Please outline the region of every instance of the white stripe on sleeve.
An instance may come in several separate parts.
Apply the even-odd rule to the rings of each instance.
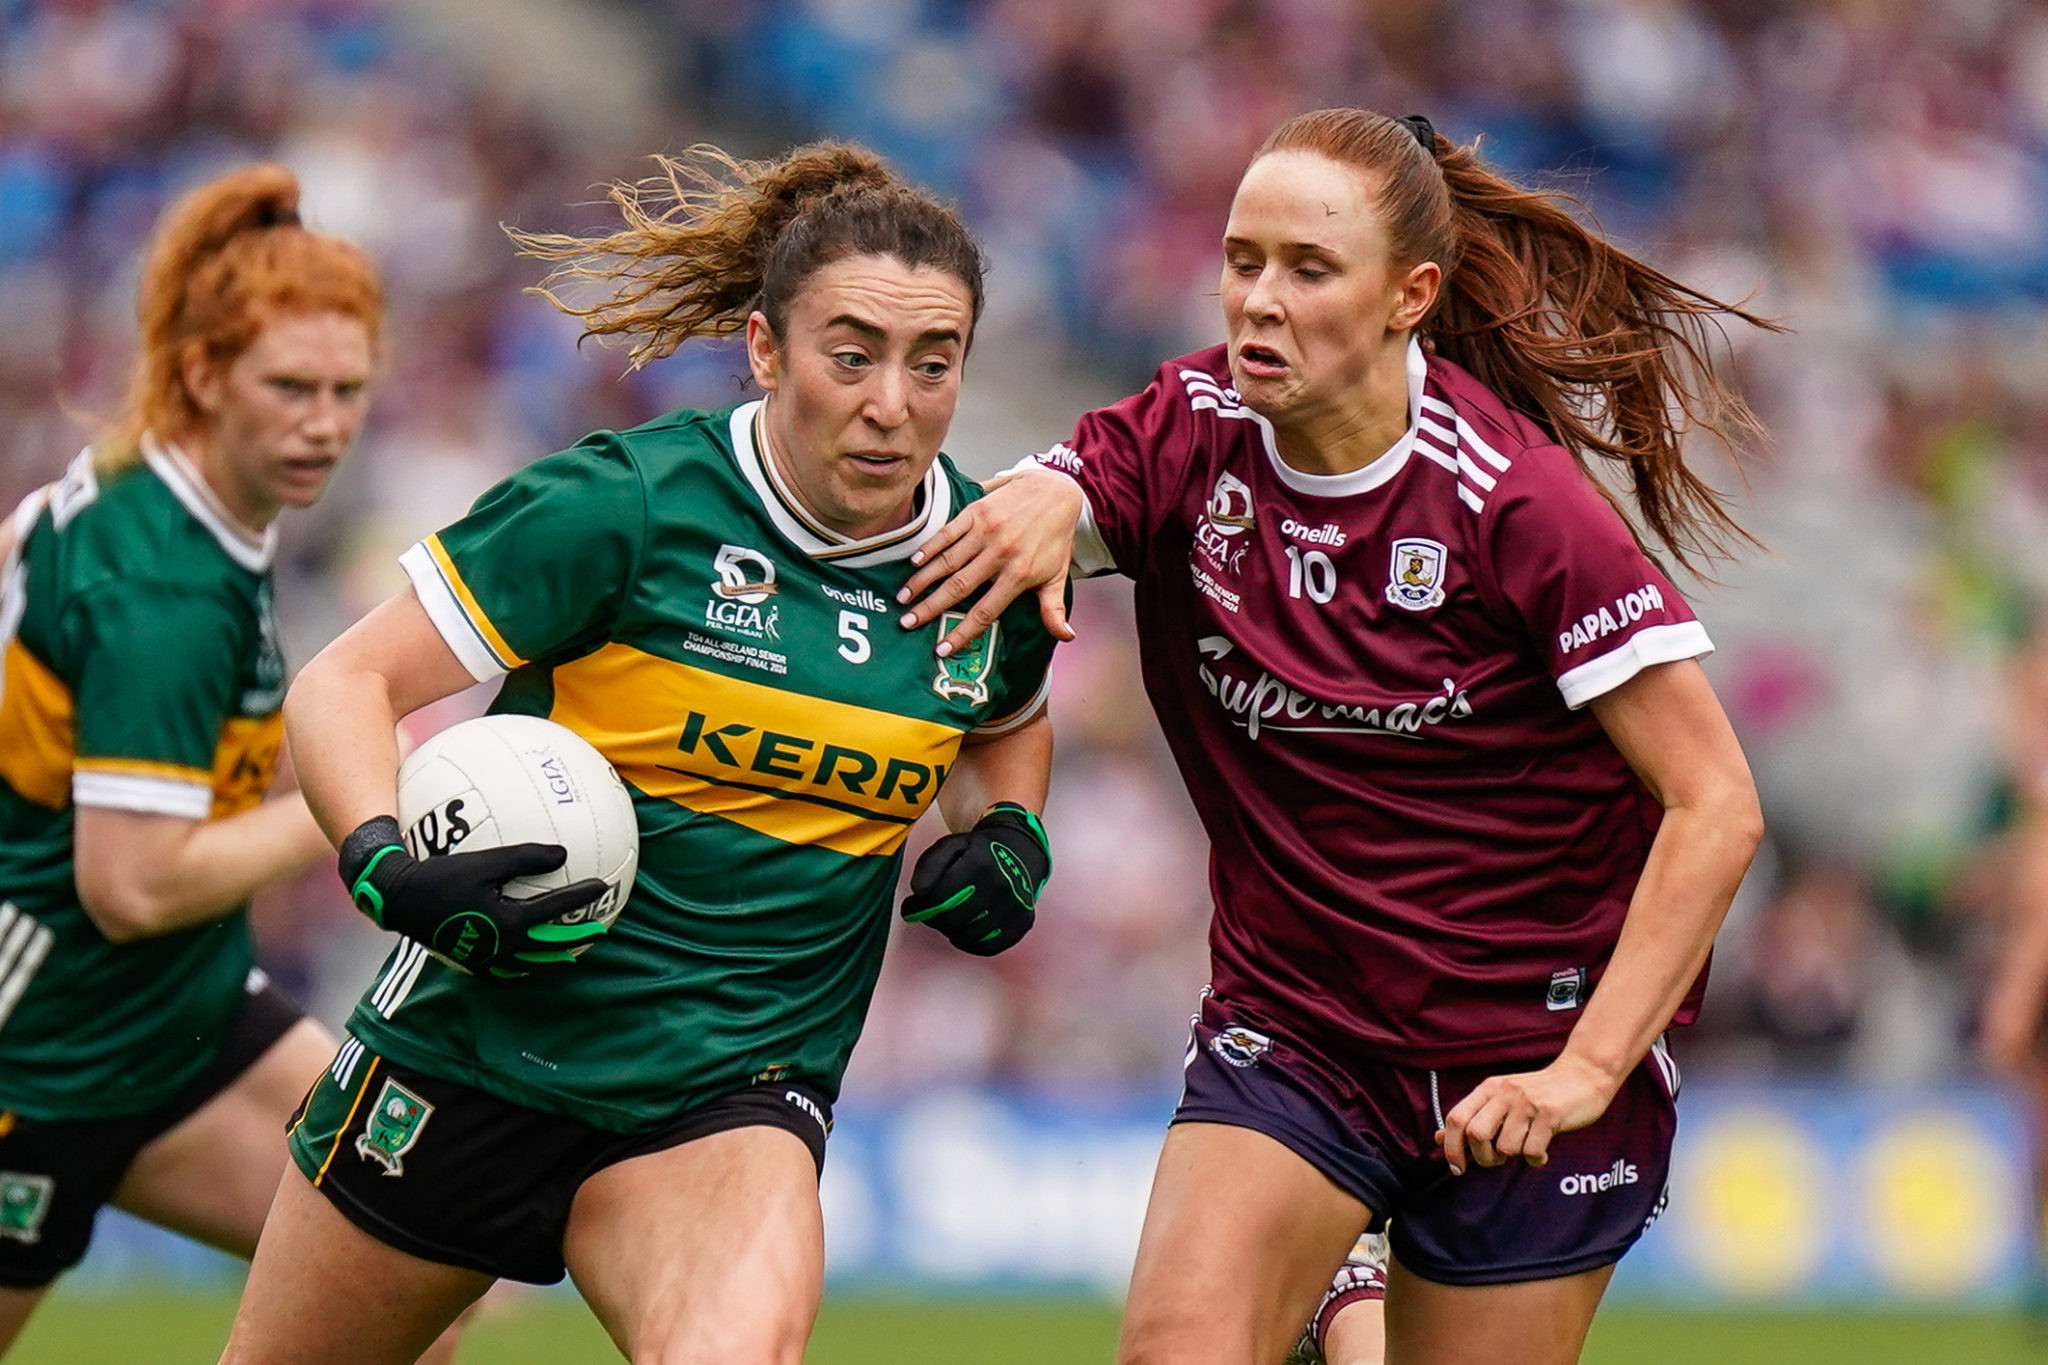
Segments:
[[[1556,680],[1567,707],[1576,710],[1631,679],[1642,670],[1655,665],[1706,657],[1714,648],[1702,624],[1695,621],[1645,627],[1615,649],[1566,672]]]
[[[72,801],[78,806],[166,815],[195,820],[206,820],[212,811],[213,793],[208,784],[133,774],[74,770],[72,781]]]
[[[484,640],[423,542],[415,544],[400,556],[400,562],[431,622],[452,652],[477,682],[488,682],[503,676],[507,671]]]

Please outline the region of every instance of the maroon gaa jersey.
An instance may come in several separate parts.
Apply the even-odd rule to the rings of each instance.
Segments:
[[[1341,475],[1305,475],[1280,460],[1270,424],[1238,401],[1221,346],[1167,363],[1144,392],[1082,417],[1071,439],[1034,458],[1077,479],[1087,497],[1074,557],[1083,572],[1113,568],[1134,578],[1145,684],[1211,843],[1213,989],[1227,1019],[1339,1058],[1363,1050],[1426,1067],[1553,1056],[1599,983],[1662,813],[1584,705],[1652,665],[1704,656],[1713,648],[1702,625],[1570,455],[1457,366],[1410,346],[1408,433],[1372,465]],[[1678,1013],[1684,1023],[1695,1013],[1704,973]]]

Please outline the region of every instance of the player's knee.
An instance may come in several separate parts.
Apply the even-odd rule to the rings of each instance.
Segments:
[[[1222,1329],[1218,1323],[1199,1321],[1199,1315],[1163,1312],[1134,1317],[1127,1315],[1119,1346],[1116,1365],[1237,1365],[1254,1358],[1254,1344],[1244,1334]]]
[[[643,1333],[634,1343],[631,1355],[632,1365],[802,1365],[809,1325],[766,1316],[744,1321],[736,1318],[678,1323]]]

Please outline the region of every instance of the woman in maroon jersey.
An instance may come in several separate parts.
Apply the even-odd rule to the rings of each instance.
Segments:
[[[1740,433],[1751,419],[1708,367],[1707,331],[1724,316],[1770,325],[1668,278],[1593,235],[1552,198],[1516,189],[1418,119],[1327,109],[1290,120],[1256,154],[1237,191],[1224,237],[1221,292],[1228,343],[1166,363],[1146,391],[1097,412],[934,541],[906,595],[938,587],[911,615],[920,622],[994,578],[952,645],[1033,585],[1054,615],[1065,567],[1134,577],[1145,684],[1212,843],[1212,978],[1148,1209],[1123,1330],[1124,1364],[1279,1361],[1362,1227],[1391,1223],[1388,1359],[1573,1361],[1616,1261],[1661,1209],[1678,1079],[1660,1035],[1694,1014],[1713,935],[1761,834],[1747,764],[1699,665],[1709,637],[1589,470],[1602,464],[1624,477],[1644,536],[1689,564],[1741,535],[1715,494],[1680,458],[1685,428]]]

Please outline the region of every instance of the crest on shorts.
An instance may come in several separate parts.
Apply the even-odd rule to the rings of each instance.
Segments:
[[[1587,984],[1587,970],[1582,966],[1553,971],[1549,979],[1545,1000],[1546,1009],[1552,1012],[1559,1012],[1577,1009],[1582,1004]]]
[[[1389,603],[1412,611],[1422,611],[1442,604],[1446,596],[1443,586],[1448,553],[1444,544],[1426,538],[1408,537],[1394,541],[1392,548],[1389,581],[1385,595]]]
[[[939,672],[933,683],[933,690],[942,698],[963,697],[972,705],[979,706],[987,703],[989,695],[986,679],[993,666],[995,645],[999,625],[992,623],[982,635],[939,661]],[[965,620],[964,613],[948,612],[942,615],[939,625],[941,635],[947,634]]]
[[[1268,1036],[1243,1026],[1231,1026],[1217,1032],[1210,1040],[1211,1050],[1226,1063],[1236,1068],[1248,1068],[1254,1065],[1271,1049],[1272,1039]]]
[[[0,1237],[32,1245],[39,1240],[41,1227],[47,1215],[54,1191],[54,1178],[45,1175],[0,1171]]]
[[[402,1176],[404,1172],[402,1156],[416,1144],[424,1127],[434,1111],[433,1105],[394,1080],[386,1080],[370,1113],[363,1133],[355,1140],[354,1147],[360,1157],[378,1162],[387,1176]]]

